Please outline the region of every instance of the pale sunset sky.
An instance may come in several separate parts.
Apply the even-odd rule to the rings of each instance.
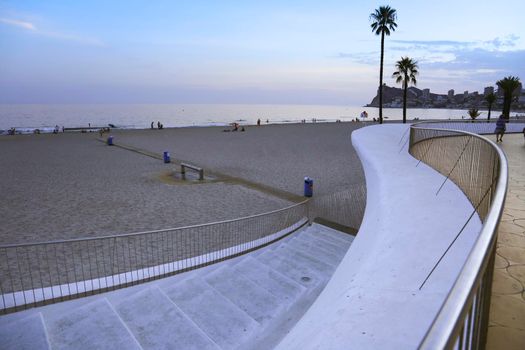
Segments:
[[[376,92],[379,76],[380,38],[371,32],[369,16],[380,4],[396,8],[398,29],[386,38],[385,82],[392,86],[395,61],[406,55],[419,62],[418,88],[427,88],[436,93],[446,93],[447,89],[481,91],[505,76],[512,75],[525,79],[525,0],[481,1],[347,1],[332,0],[320,1],[268,0],[262,1],[202,0],[182,1],[37,0],[0,1],[0,103],[238,103],[362,105],[369,102]]]

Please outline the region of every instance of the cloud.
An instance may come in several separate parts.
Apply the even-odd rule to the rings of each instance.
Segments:
[[[23,28],[29,30],[35,31],[37,29],[36,28],[33,23],[23,21],[12,19],[4,18],[0,18],[0,22],[5,24],[17,27]]]
[[[4,18],[0,18],[0,22],[8,25],[24,29],[30,31],[35,34],[46,37],[51,38],[62,40],[75,42],[88,45],[97,46],[105,46],[105,44],[100,40],[96,38],[81,36],[73,34],[42,30],[36,27],[33,23],[19,20],[15,19]]]
[[[483,71],[499,71],[517,74],[523,76],[525,73],[525,50],[503,51],[490,50],[478,48],[477,49],[467,50],[460,50],[455,52],[455,57],[449,61],[445,62],[437,62],[429,63],[428,66],[432,68],[442,68],[465,69],[473,69]]]
[[[105,46],[104,42],[96,38],[87,37],[68,34],[56,32],[47,32],[39,31],[38,34],[48,37],[58,39],[75,42],[88,45],[97,46],[101,46],[101,47]]]
[[[438,50],[442,52],[448,52],[452,50],[456,50],[481,48],[501,50],[514,48],[520,37],[514,34],[511,34],[504,37],[496,37],[490,40],[466,41],[442,40],[391,40],[391,42],[402,45],[395,47],[399,49],[404,48],[406,50],[422,49],[431,50]]]
[[[463,47],[468,46],[475,44],[475,42],[465,41],[440,40],[430,40],[426,41],[422,40],[391,40],[392,42],[397,43],[403,44],[418,45],[427,47],[436,46],[459,46]]]

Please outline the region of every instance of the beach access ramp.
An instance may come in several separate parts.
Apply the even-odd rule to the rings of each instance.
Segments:
[[[185,349],[272,349],[295,324],[319,295],[351,245],[354,237],[318,224],[305,227],[285,238],[263,248],[230,260],[167,278],[106,293],[36,308],[0,317],[0,349],[41,349],[52,348],[75,349],[156,349],[160,348]]]

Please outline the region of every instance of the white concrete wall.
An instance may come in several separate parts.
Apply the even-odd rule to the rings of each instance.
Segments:
[[[408,154],[406,142],[408,125],[376,125],[355,131],[352,135],[352,141],[362,161],[367,183],[367,205],[363,222],[358,236],[323,292],[305,315],[279,345],[278,349],[389,349],[409,349],[417,347],[443,302],[481,229],[481,223],[476,214],[421,290],[420,285],[468,219],[474,209],[459,188],[449,180],[437,196],[436,192],[445,178],[423,163],[416,167],[418,161]]]

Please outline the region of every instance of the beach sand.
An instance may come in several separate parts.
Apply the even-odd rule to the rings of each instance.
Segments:
[[[183,226],[236,218],[282,208],[301,199],[304,175],[314,179],[314,196],[333,193],[365,181],[359,161],[350,141],[350,131],[362,125],[351,123],[321,123],[315,124],[270,125],[247,128],[246,132],[222,132],[223,127],[203,127],[156,130],[113,130],[114,141],[159,156],[165,151],[169,151],[173,161],[185,161],[204,168],[206,173],[215,176],[215,181],[185,182],[171,180],[171,172],[178,167],[173,164],[164,164],[161,160],[118,147],[110,147],[100,141],[97,133],[76,133],[6,136],[0,138],[0,192],[2,196],[0,207],[2,222],[0,226],[0,244],[4,244],[99,236]]]

